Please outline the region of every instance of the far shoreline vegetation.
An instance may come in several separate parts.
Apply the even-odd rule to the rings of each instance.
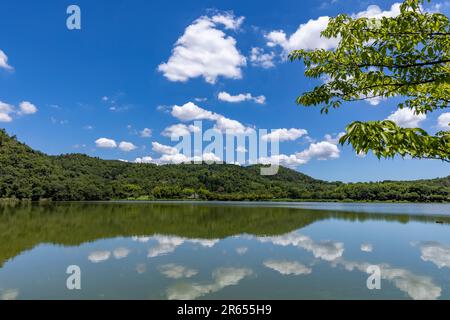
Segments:
[[[357,183],[329,182],[315,179],[296,171],[281,166],[276,176],[260,176],[260,165],[248,166],[240,166],[225,164],[190,164],[164,165],[128,163],[114,160],[104,160],[81,154],[69,154],[57,156],[50,156],[34,150],[7,134],[5,130],[0,131],[0,202],[29,201],[122,201],[126,200],[145,201],[183,200],[198,201],[215,201],[336,202],[450,202],[450,177],[426,180],[369,182]]]

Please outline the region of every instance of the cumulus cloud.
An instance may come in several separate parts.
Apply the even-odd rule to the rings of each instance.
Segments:
[[[146,243],[150,241],[151,239],[151,237],[147,236],[133,236],[132,239],[134,241],[142,243]]]
[[[134,162],[136,163],[147,164],[152,163],[154,162],[152,157],[150,156],[144,156],[146,157],[142,157],[136,158]]]
[[[441,114],[438,118],[438,126],[441,128],[445,129],[450,130],[450,112],[449,112]]]
[[[450,268],[450,246],[437,242],[422,242],[418,244],[418,246],[421,252],[421,259],[424,261],[429,261],[435,264],[439,268],[443,268],[445,267]]]
[[[275,52],[265,53],[264,49],[257,47],[253,47],[251,50],[250,57],[250,61],[253,66],[260,67],[267,69],[271,68],[275,66],[274,60],[275,58]]]
[[[36,106],[30,102],[28,101],[24,101],[19,104],[19,109],[18,114],[22,115],[26,115],[35,114],[38,110]]]
[[[111,149],[116,148],[117,146],[117,142],[116,144],[115,140],[106,138],[100,138],[96,140],[95,143],[98,148]]]
[[[272,269],[278,272],[283,275],[306,275],[311,273],[312,269],[296,261],[283,261],[273,260],[269,260],[264,262],[264,265],[268,268]]]
[[[175,164],[188,163],[192,161],[193,160],[189,157],[185,155],[180,153],[175,153],[177,154],[166,154],[162,155],[159,159],[155,160],[155,163],[162,165],[167,164]]]
[[[340,155],[340,151],[336,145],[336,144],[326,141],[320,142],[311,144],[308,149],[296,154],[296,157],[303,160],[308,161],[314,158],[320,160],[337,159]]]
[[[170,57],[168,61],[159,65],[158,69],[169,81],[179,81],[184,82],[192,78],[203,77],[207,83],[215,83],[218,77],[237,79],[242,77],[241,67],[246,66],[246,59],[238,50],[236,46],[236,40],[219,28],[223,26],[226,30],[235,30],[239,28],[245,18],[241,17],[236,17],[230,13],[224,14],[217,14],[211,17],[205,16],[200,17],[185,29],[184,33],[177,41]]]
[[[204,109],[198,106],[191,102],[189,102],[181,106],[173,106],[171,114],[176,118],[184,122],[196,120],[206,120],[215,121],[214,128],[218,131],[224,134],[243,134],[251,132],[253,129],[245,126],[241,123],[239,121],[227,118],[224,116]]]
[[[283,128],[284,129],[279,129],[271,130],[271,133],[262,136],[262,140],[267,141],[293,141],[298,139],[299,138],[308,134],[307,130],[303,129],[299,129],[293,128],[289,129]]]
[[[300,49],[331,49],[336,47],[339,43],[339,39],[333,38],[330,39],[322,38],[320,34],[327,27],[330,17],[324,16],[317,19],[311,19],[306,23],[299,26],[296,32],[289,36],[282,30],[272,31],[266,35],[267,43],[269,47],[279,46],[283,48],[284,52],[288,53],[293,50]]]
[[[0,101],[0,122],[12,122],[13,120],[13,115],[23,116],[28,115],[35,114],[38,110],[38,109],[35,105],[28,101],[24,101],[20,103],[18,108],[17,108],[13,105]]]
[[[181,265],[177,265],[172,263],[173,264],[169,264],[163,265],[158,268],[161,274],[163,274],[165,277],[173,279],[190,278],[198,274],[198,271]]]
[[[211,283],[204,284],[192,283],[181,283],[167,289],[167,298],[170,300],[193,300],[211,293],[217,292],[223,289],[223,288],[236,285],[245,278],[253,274],[252,269],[244,268],[225,267],[223,268],[219,268],[214,271],[212,276],[213,280]]]
[[[127,248],[123,247],[118,247],[120,248],[116,248],[113,252],[113,255],[115,259],[123,259],[125,258],[129,255],[131,251]]]
[[[139,132],[140,136],[143,138],[150,138],[152,135],[152,130],[148,128],[145,128]]]
[[[248,247],[240,247],[236,248],[236,253],[239,255],[243,255],[247,253],[248,249]]]
[[[434,283],[430,277],[417,275],[406,269],[392,267],[388,264],[380,264],[379,266],[381,270],[381,278],[391,282],[400,290],[405,293],[414,300],[433,300],[438,299],[441,295],[442,289]],[[366,262],[362,262],[346,261],[342,259],[335,262],[336,265],[341,265],[348,271],[357,270],[366,273],[370,264]]]
[[[19,290],[17,289],[7,289],[3,290],[0,290],[0,300],[15,300],[18,298],[19,294]]]
[[[370,243],[364,243],[362,244],[361,244],[360,248],[362,252],[368,252],[368,253],[373,251],[373,245]]]
[[[367,9],[366,10],[352,15],[354,19],[355,18],[371,18],[380,19],[384,17],[386,17],[390,18],[398,16],[400,13],[400,9],[401,3],[394,3],[390,8],[389,10],[385,10],[383,11],[379,6],[375,5],[369,5]]]
[[[258,104],[263,104],[266,102],[266,98],[264,95],[256,96],[257,97],[251,96],[253,95],[249,93],[234,95],[232,95],[226,92],[220,92],[218,95],[218,100],[233,103],[237,103],[247,101],[252,101]]]
[[[296,167],[300,165],[306,164],[308,161],[303,160],[305,159],[300,159],[295,156],[297,155],[289,155],[281,154],[279,155],[274,155],[267,157],[261,157],[258,159],[258,163],[266,165],[280,165],[288,167]]]
[[[239,121],[227,118],[223,116],[220,116],[216,121],[214,128],[215,129],[220,132],[224,134],[235,135],[242,134],[251,133],[254,129],[247,127],[241,123]]]
[[[191,133],[195,133],[200,131],[200,128],[196,126],[192,125],[186,126],[188,125],[182,124],[176,124],[166,128],[162,133],[162,135],[167,137],[176,138],[190,135]]]
[[[332,38],[328,39],[321,36],[321,32],[325,30],[329,22],[330,17],[326,16],[323,16],[316,19],[312,19],[305,23],[300,25],[296,31],[292,35],[288,36],[284,30],[276,30],[271,32],[266,35],[267,45],[270,47],[280,46],[285,54],[297,49],[303,49],[307,50],[318,49],[326,49],[326,50],[335,48],[339,42],[339,38]],[[365,11],[350,15],[354,18],[366,17],[367,18],[396,17],[400,12],[400,3],[394,3],[389,10],[383,11],[379,6],[373,5],[369,6]]]
[[[419,127],[421,122],[425,120],[426,120],[427,116],[424,114],[415,114],[414,110],[407,108],[403,108],[405,109],[399,109],[391,114],[387,119],[392,121],[396,123],[398,126],[406,128],[414,128]]]
[[[340,151],[336,144],[332,141],[322,141],[317,143],[313,143],[305,150],[294,154],[288,155],[283,154],[277,155],[273,155],[269,157],[260,157],[258,160],[259,163],[264,164],[281,165],[289,167],[296,167],[305,164],[314,159],[321,160],[329,160],[336,159],[340,157]]]
[[[161,236],[159,235],[152,238],[157,241],[156,245],[149,249],[147,257],[152,258],[168,254],[174,252],[176,248],[186,243],[197,244],[203,247],[207,247],[209,248],[214,246],[219,240],[215,239],[210,240],[198,239],[191,239],[173,236]]]
[[[165,155],[175,155],[179,153],[179,152],[176,148],[161,144],[157,142],[152,142],[152,150],[158,153]]]
[[[109,251],[96,251],[89,254],[88,259],[93,263],[99,263],[105,261],[109,259],[111,255],[111,252]]]
[[[2,68],[7,70],[11,70],[14,68],[8,64],[8,58],[6,54],[0,48],[0,68]]]
[[[275,245],[282,246],[293,246],[301,248],[309,252],[312,252],[315,258],[321,259],[327,261],[334,261],[338,259],[343,256],[344,250],[344,244],[340,242],[332,241],[328,240],[326,241],[316,242],[307,236],[302,235],[297,232],[293,232],[284,235],[271,237],[260,237],[256,239],[263,243],[271,243]]]
[[[0,122],[11,122],[13,119],[11,115],[14,111],[14,107],[11,105],[0,101]]]
[[[198,106],[191,102],[189,102],[181,106],[176,106],[178,105],[173,106],[171,113],[173,117],[185,122],[187,121],[200,120],[215,120],[220,116],[216,114],[206,110]]]
[[[134,145],[134,144],[130,142],[123,141],[121,142],[120,142],[118,147],[121,151],[128,152],[132,151],[138,148]]]
[[[330,134],[326,134],[325,137],[325,141],[330,143],[333,144],[337,145],[338,144],[341,137],[345,135],[345,132],[341,132],[335,135],[334,136]]]

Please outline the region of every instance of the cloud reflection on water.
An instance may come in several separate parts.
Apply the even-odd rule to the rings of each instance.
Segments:
[[[193,300],[211,293],[217,292],[226,287],[237,285],[243,279],[253,274],[253,270],[247,268],[222,267],[224,268],[219,268],[213,271],[212,276],[213,282],[205,284],[193,283],[180,283],[168,288],[166,293],[169,300]]]

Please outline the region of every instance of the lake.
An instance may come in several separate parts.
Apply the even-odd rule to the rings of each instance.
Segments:
[[[109,202],[105,203],[76,203],[0,204],[0,299],[450,299],[450,204],[267,203]],[[68,282],[80,285],[80,289],[68,286]],[[368,282],[377,286],[368,286]]]

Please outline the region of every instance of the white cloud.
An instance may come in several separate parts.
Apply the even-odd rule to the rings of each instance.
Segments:
[[[28,115],[36,113],[38,110],[36,106],[30,102],[28,101],[24,101],[19,104],[19,108],[20,110],[18,112],[19,115]]]
[[[180,283],[167,289],[167,298],[170,300],[193,300],[211,293],[217,292],[226,287],[236,285],[245,278],[253,274],[253,270],[246,268],[241,268],[228,267],[224,268],[219,268],[214,271],[212,276],[213,278],[213,282],[208,284],[187,283]]]
[[[190,239],[173,236],[157,236],[153,237],[158,243],[157,245],[149,249],[147,257],[152,258],[168,254],[174,252],[177,247],[182,245],[185,243],[199,244],[203,247],[207,247],[209,248],[214,246],[219,240],[214,239],[210,240],[198,239]],[[150,238],[147,239],[150,240]]]
[[[0,122],[10,122],[13,120],[10,114],[14,112],[14,108],[13,106],[6,103],[0,101]]]
[[[290,167],[296,167],[307,163],[313,159],[324,160],[337,159],[340,155],[340,150],[334,142],[322,141],[323,142],[313,143],[306,150],[290,155],[281,154],[279,155],[273,155],[269,157],[260,157],[258,160],[259,163],[264,164],[280,165]]]
[[[272,269],[278,272],[283,275],[306,275],[311,273],[312,269],[298,262],[294,261],[285,261],[269,260],[264,262],[264,265],[268,268]]]
[[[445,129],[450,130],[450,112],[449,112],[441,114],[438,118],[438,126],[441,128]]]
[[[296,154],[297,158],[308,161],[314,158],[320,160],[337,159],[340,155],[340,151],[336,145],[327,141],[320,142],[311,144],[308,149]]]
[[[383,11],[379,6],[375,5],[369,5],[367,9],[364,11],[352,15],[353,18],[371,18],[380,19],[384,17],[395,17],[399,15],[400,13],[400,9],[401,3],[394,3],[389,10],[387,10]]]
[[[190,278],[198,274],[198,271],[194,269],[188,268],[184,266],[171,263],[172,264],[169,264],[163,265],[158,268],[159,270],[165,277],[173,279]]]
[[[117,147],[117,142],[116,144],[115,140],[110,139],[106,138],[100,138],[96,140],[95,143],[98,148],[112,149]]]
[[[220,116],[218,115],[199,107],[190,101],[182,106],[176,106],[178,105],[173,106],[171,114],[174,117],[182,121],[205,120],[215,120]]]
[[[209,164],[216,163],[221,163],[222,161],[222,159],[213,153],[209,152],[211,153],[205,153],[202,155],[202,159],[196,159],[196,157],[193,158],[194,161],[203,161]]]
[[[145,128],[139,132],[140,136],[143,138],[150,138],[152,135],[152,130],[148,128]]]
[[[118,247],[120,248],[116,248],[113,252],[113,255],[115,259],[122,259],[127,257],[131,251],[127,248],[123,247]]]
[[[226,29],[235,30],[239,29],[246,18],[242,17],[234,17],[234,15],[230,13],[225,13],[223,14],[218,14],[212,17],[211,20],[215,23],[224,25]]]
[[[19,290],[17,289],[7,289],[5,290],[1,290],[0,293],[0,300],[15,300],[18,298],[19,294]]]
[[[288,167],[296,167],[300,165],[306,164],[308,161],[303,160],[298,158],[294,155],[289,155],[281,154],[279,155],[273,155],[269,157],[261,157],[258,159],[258,163],[267,165],[268,164],[276,165],[280,165]]]
[[[381,278],[391,282],[400,290],[405,293],[414,300],[433,300],[438,299],[441,295],[442,290],[439,286],[435,285],[430,277],[417,275],[405,269],[393,267],[387,264],[378,264],[381,270]],[[348,261],[342,260],[336,260],[335,265],[340,264],[348,271],[358,270],[367,274],[368,267],[373,263]]]
[[[220,116],[216,121],[214,128],[218,131],[224,134],[233,135],[244,134],[252,132],[253,130],[252,128],[244,126],[243,124],[236,120],[230,119],[223,116]]]
[[[136,158],[134,162],[136,163],[140,163],[145,164],[152,163],[154,162],[152,157],[150,156],[146,156],[141,158]]]
[[[360,247],[361,251],[366,252],[372,252],[373,250],[373,245],[370,243],[362,243]]]
[[[252,64],[252,65],[257,67],[261,67],[265,69],[271,68],[275,66],[274,60],[275,56],[275,52],[266,53],[265,54],[264,49],[258,47],[254,47],[251,49],[250,60]]]
[[[218,100],[233,103],[237,103],[245,101],[252,101],[258,104],[264,104],[266,101],[266,97],[263,95],[257,96],[255,97],[251,95],[253,94],[248,93],[235,95],[233,96],[226,92],[220,92],[218,95]]]
[[[203,77],[207,83],[215,83],[218,77],[222,77],[234,79],[239,79],[242,77],[241,68],[246,65],[246,58],[242,56],[236,47],[236,40],[218,28],[222,25],[227,29],[232,30],[239,28],[245,18],[241,17],[235,17],[231,14],[219,14],[212,17],[204,16],[199,18],[186,28],[184,34],[177,40],[171,56],[167,62],[159,65],[158,70],[163,73],[166,78],[171,81],[179,81],[184,82],[192,78]]]
[[[132,239],[134,241],[142,243],[146,243],[150,241],[151,239],[151,237],[147,236],[133,236]]]
[[[7,70],[11,70],[14,68],[8,64],[8,58],[6,54],[0,48],[0,68],[2,68]]]
[[[244,147],[246,146],[239,145],[238,147],[237,145],[236,152],[243,153],[247,152],[248,150]]]
[[[175,164],[188,163],[192,161],[193,160],[189,157],[185,155],[180,153],[175,153],[177,154],[166,154],[162,155],[159,159],[158,158],[155,162],[162,165],[165,164]]]
[[[320,34],[327,27],[330,17],[324,16],[317,19],[312,19],[298,27],[297,31],[288,37],[284,31],[282,30],[273,31],[266,35],[267,43],[268,47],[281,46],[286,54],[293,50],[300,49],[331,49],[336,47],[339,42],[339,39],[333,38],[330,39],[322,38]]]
[[[248,247],[240,247],[236,248],[236,253],[239,255],[243,255],[247,253],[248,249]]]
[[[396,123],[398,126],[406,128],[414,128],[419,127],[421,122],[425,120],[428,117],[424,114],[415,114],[414,110],[407,108],[403,108],[405,109],[399,109],[391,114],[387,119],[392,121]]]
[[[267,141],[293,141],[298,139],[299,138],[308,134],[307,130],[303,129],[292,128],[290,129],[283,128],[281,129],[276,129],[271,131],[271,133],[262,136],[262,140]]]
[[[192,125],[186,126],[188,125],[182,124],[177,124],[166,128],[162,133],[162,135],[167,137],[176,138],[190,135],[191,133],[195,133],[200,131],[200,128],[196,126]]]
[[[301,248],[309,252],[312,252],[315,258],[321,259],[327,261],[334,261],[338,259],[343,256],[344,250],[344,244],[340,242],[332,241],[328,241],[316,242],[307,236],[302,235],[297,232],[293,232],[281,236],[267,237],[258,237],[257,240],[263,243],[267,243],[268,242],[278,246],[293,246]]]
[[[182,121],[205,120],[210,120],[216,122],[214,128],[221,133],[233,135],[234,134],[243,134],[251,132],[253,129],[245,126],[238,121],[227,118],[222,115],[211,112],[200,107],[191,102],[189,102],[181,106],[173,106],[171,114],[176,118]]]
[[[135,150],[137,148],[134,144],[130,142],[123,141],[121,142],[120,142],[118,147],[121,151],[128,152]]]
[[[437,242],[421,242],[418,246],[421,252],[421,259],[424,261],[429,261],[435,264],[439,268],[445,267],[450,268],[450,246]]]
[[[99,263],[105,261],[109,259],[111,255],[111,252],[109,251],[96,251],[89,254],[88,259],[93,263]]]
[[[177,155],[179,152],[176,148],[158,143],[159,142],[152,142],[152,150],[158,153],[165,155]]]
[[[374,97],[370,98],[366,98],[366,100],[365,101],[370,104],[370,105],[375,106],[379,105],[382,101],[386,100],[386,98],[382,97]]]
[[[284,51],[284,55],[296,49],[326,49],[326,50],[335,48],[339,42],[339,38],[332,38],[328,39],[321,36],[321,32],[324,31],[328,24],[330,18],[327,16],[323,16],[316,19],[312,19],[305,23],[300,25],[296,31],[292,35],[288,36],[285,31],[281,30],[272,31],[266,35],[267,45],[270,47],[280,46]],[[400,3],[396,3],[391,6],[390,10],[382,11],[377,5],[371,5],[364,11],[350,15],[354,18],[366,17],[371,18],[392,17],[397,16],[400,12]]]
[[[21,102],[17,111],[15,107],[15,106],[0,101],[0,122],[9,122],[13,121],[13,117],[12,116],[13,114],[20,115],[30,115],[36,113],[38,110],[36,106],[30,102],[26,101]]]
[[[333,144],[337,145],[338,144],[341,137],[345,135],[345,132],[341,132],[333,136],[329,134],[326,134],[325,137],[325,141],[326,141]]]

